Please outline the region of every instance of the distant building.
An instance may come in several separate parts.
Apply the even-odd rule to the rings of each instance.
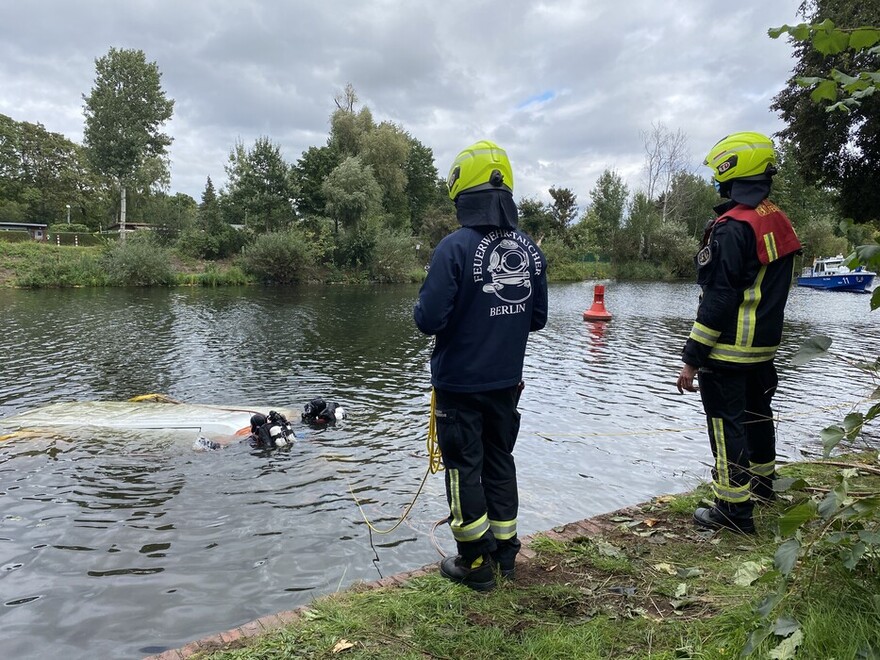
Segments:
[[[27,231],[33,240],[38,241],[46,241],[48,237],[47,224],[25,223],[10,223],[0,222],[0,231]]]
[[[127,222],[125,224],[125,231],[129,232],[147,230],[156,230],[158,226],[147,223]],[[107,228],[106,232],[117,232],[121,231],[121,224],[117,223]]]

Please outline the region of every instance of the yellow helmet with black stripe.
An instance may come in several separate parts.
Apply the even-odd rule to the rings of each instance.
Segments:
[[[495,143],[487,140],[482,140],[471,145],[460,152],[455,159],[450,169],[447,179],[447,186],[450,199],[455,200],[460,193],[492,189],[505,189],[513,193],[513,175],[511,166],[505,151]]]
[[[775,167],[776,159],[773,144],[769,137],[755,132],[740,132],[726,136],[713,146],[703,163],[713,170],[713,178],[720,183],[730,180],[775,173]]]

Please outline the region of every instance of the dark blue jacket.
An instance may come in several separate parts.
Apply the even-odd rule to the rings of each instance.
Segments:
[[[514,386],[522,379],[523,360],[529,332],[544,328],[547,318],[546,262],[542,252],[529,236],[515,229],[515,215],[513,222],[502,222],[503,227],[487,225],[464,226],[444,238],[436,248],[414,312],[415,324],[424,333],[437,336],[431,359],[432,384],[439,389],[457,392],[482,392]],[[460,206],[459,219],[464,223]]]

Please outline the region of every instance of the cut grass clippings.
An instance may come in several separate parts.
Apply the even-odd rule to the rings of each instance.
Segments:
[[[817,560],[792,572],[783,601],[786,610],[800,625],[793,635],[791,620],[773,614],[765,621],[755,610],[779,585],[772,579],[773,557],[779,542],[773,528],[792,495],[784,494],[776,504],[756,508],[757,536],[698,530],[691,522],[691,511],[710,495],[705,485],[690,494],[658,497],[648,503],[534,536],[518,562],[516,582],[501,581],[495,590],[485,595],[446,581],[436,573],[415,577],[398,587],[355,586],[345,592],[321,598],[279,629],[225,643],[200,641],[195,657],[208,659],[339,658],[538,658],[738,658],[754,631],[769,630],[750,658],[870,658],[880,647],[880,600],[876,557],[868,571],[848,572]],[[807,478],[812,487],[830,487],[839,466],[805,463],[781,468],[780,474]],[[880,492],[877,452],[847,459],[847,463],[870,465],[851,482],[862,492]]]

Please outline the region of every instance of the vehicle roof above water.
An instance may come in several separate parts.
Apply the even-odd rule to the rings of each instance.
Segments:
[[[0,427],[12,430],[44,428],[80,428],[194,430],[206,435],[231,435],[246,428],[250,429],[250,418],[254,413],[266,414],[270,409],[245,406],[217,406],[202,404],[142,402],[91,402],[55,403],[0,420]],[[290,418],[291,411],[280,408],[272,408]]]

